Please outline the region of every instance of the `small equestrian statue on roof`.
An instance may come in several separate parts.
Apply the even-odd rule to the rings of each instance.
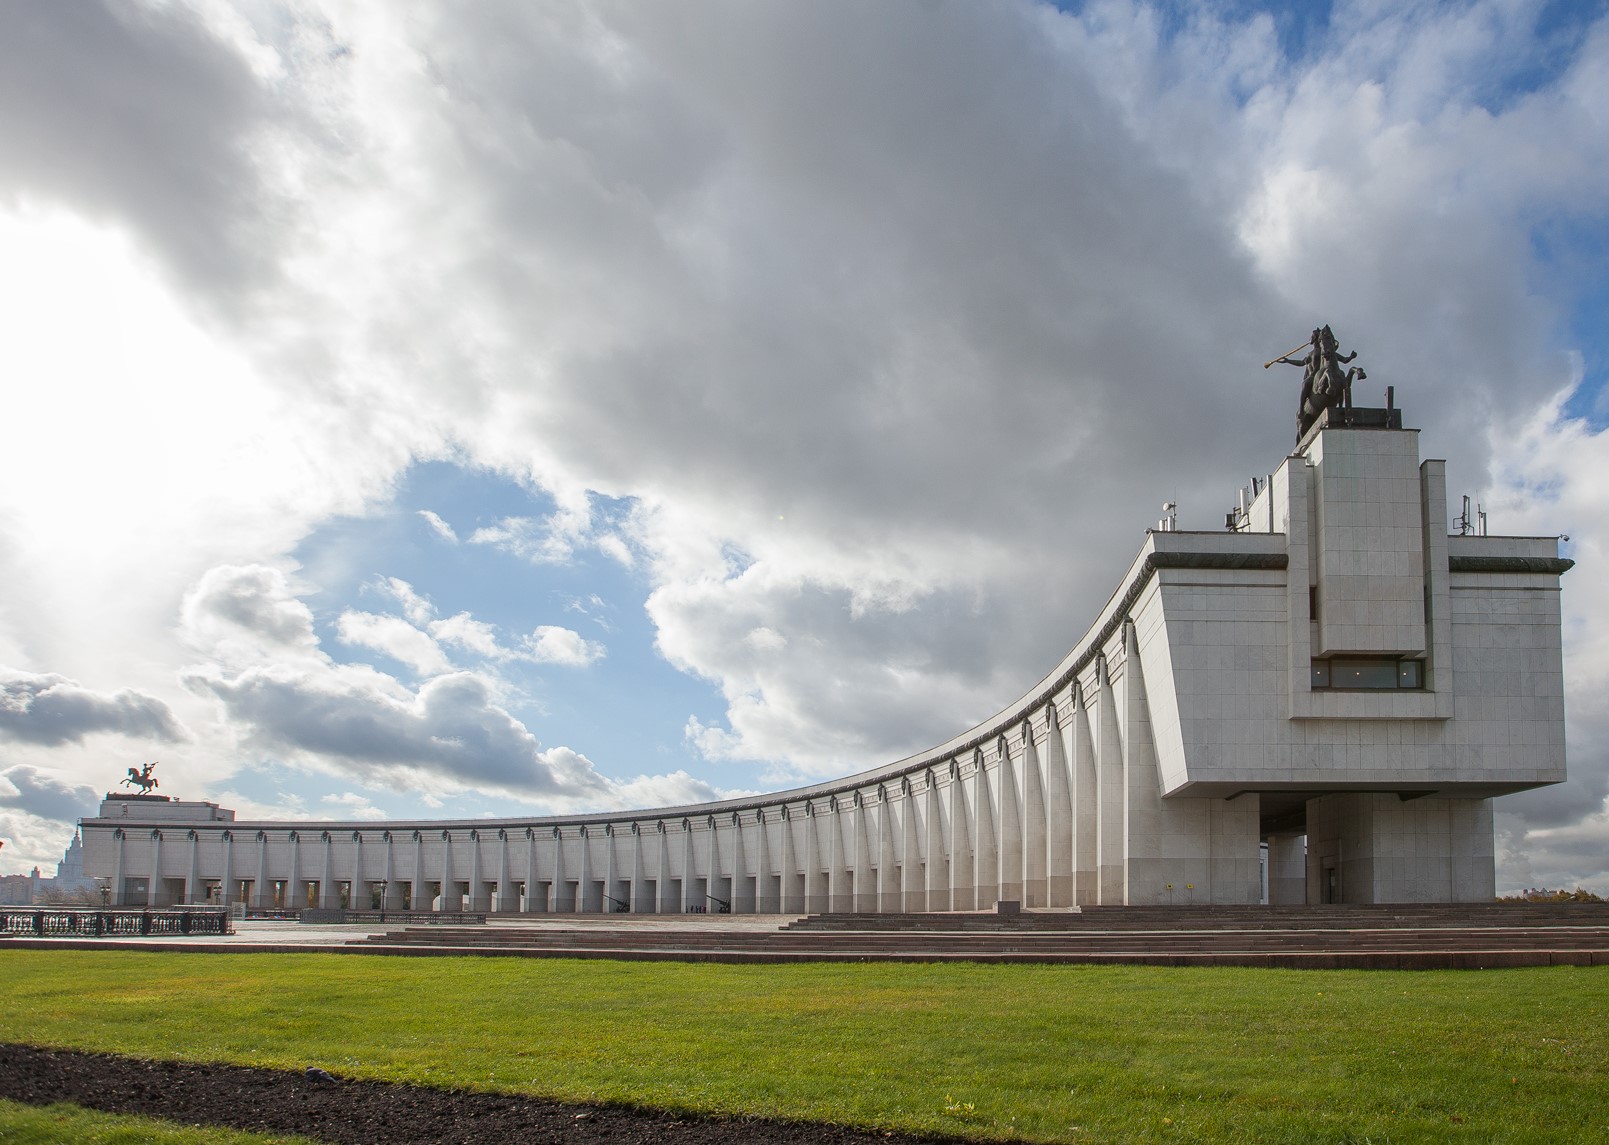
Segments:
[[[120,781],[124,785],[138,786],[140,795],[148,794],[153,789],[160,785],[153,773],[156,762],[152,762],[144,765],[143,769],[129,768],[127,777]]]
[[[1305,370],[1298,414],[1298,441],[1312,427],[1324,410],[1332,408],[1351,408],[1351,386],[1354,381],[1366,379],[1367,375],[1359,366],[1343,371],[1344,366],[1357,358],[1357,351],[1344,356],[1339,353],[1337,341],[1329,325],[1313,330],[1309,344],[1309,353],[1301,359],[1291,357],[1300,347],[1264,364],[1265,369],[1277,363],[1299,366]]]

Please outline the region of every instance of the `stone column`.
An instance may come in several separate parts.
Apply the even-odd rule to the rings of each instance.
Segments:
[[[354,830],[352,834],[353,852],[349,898],[349,910],[367,910],[372,904],[363,875],[363,863],[362,836],[360,831]]]
[[[1099,820],[1099,791],[1097,758],[1083,688],[1075,679],[1071,698],[1073,727],[1071,771],[1072,779],[1074,879],[1074,904],[1093,905],[1099,902],[1098,864]]]
[[[693,897],[696,877],[695,866],[695,851],[690,819],[684,818],[682,822],[683,848],[683,873],[681,883],[681,911],[685,914],[693,907],[703,904],[694,902]]]
[[[440,896],[438,912],[458,911],[462,909],[462,901],[457,897],[455,884],[451,833],[445,829],[440,832],[443,853],[440,868]]]
[[[973,883],[976,909],[989,909],[998,894],[1000,865],[995,832],[992,794],[984,764],[983,752],[979,747],[974,753],[975,775],[974,808],[976,819],[975,834],[975,871]]]
[[[1028,907],[1042,907],[1048,905],[1046,869],[1047,853],[1047,831],[1045,803],[1039,754],[1030,720],[1024,719],[1021,728],[1023,747],[1022,773],[1023,827],[1023,906]]]
[[[826,828],[829,832],[828,902],[827,911],[834,913],[846,913],[854,910],[852,887],[846,859],[841,806],[837,797],[829,797],[830,814],[827,818]]]
[[[853,881],[855,912],[874,913],[877,909],[877,891],[873,877],[872,852],[868,820],[869,810],[868,801],[864,793],[857,791],[855,795],[855,820],[856,818]]]
[[[788,914],[799,913],[802,909],[802,887],[796,892],[795,876],[798,865],[794,823],[787,809],[783,805],[779,825],[781,838],[780,873],[777,912]]]
[[[1054,907],[1068,907],[1074,904],[1074,816],[1065,742],[1056,704],[1053,700],[1047,707],[1045,767],[1046,775],[1046,836],[1047,905]]]
[[[820,880],[822,867],[819,832],[814,803],[806,802],[803,808],[802,829],[804,833],[804,857],[803,866],[804,880],[802,885],[801,908],[806,915],[823,913],[825,909],[825,896],[821,893]]]
[[[416,828],[412,833],[413,851],[413,867],[410,888],[409,910],[414,911],[427,911],[431,909],[431,904],[429,890],[425,875],[423,852],[422,832]]]
[[[381,876],[382,883],[380,899],[380,909],[389,910],[401,899],[394,854],[395,843],[392,831],[388,829],[382,832],[383,854]]]
[[[547,912],[548,900],[546,894],[541,891],[538,864],[538,849],[536,841],[536,830],[532,827],[527,827],[524,832],[526,843],[526,884],[523,913]]]
[[[114,846],[112,884],[109,900],[113,906],[128,906],[125,888],[125,855],[126,833],[122,827],[116,827],[113,832]]]
[[[233,841],[233,830],[225,828],[220,835],[223,848],[222,873],[220,885],[220,905],[230,906],[235,900],[234,890]]]
[[[614,823],[604,824],[605,869],[604,874],[604,894],[600,901],[600,911],[607,914],[615,913],[619,904],[618,887],[618,862],[616,850]]]
[[[266,908],[272,904],[272,894],[269,873],[267,834],[260,829],[256,834],[258,852],[254,890],[255,905],[260,909]]]
[[[754,898],[747,889],[749,865],[739,813],[732,812],[733,837],[731,867],[732,871],[730,900],[732,913],[753,913],[755,908]],[[757,875],[754,882],[758,885]]]
[[[551,911],[555,913],[565,911],[572,913],[577,909],[576,902],[569,898],[562,829],[556,826],[553,830],[554,862],[551,886]]]
[[[161,883],[161,854],[162,834],[160,829],[152,829],[149,837],[151,841],[151,866],[146,905],[150,906],[167,905],[160,903]]]
[[[575,909],[576,913],[586,913],[592,883],[595,881],[593,873],[593,859],[591,843],[591,831],[584,823],[579,830],[579,840],[580,854],[578,883]]]
[[[757,845],[756,868],[756,894],[755,913],[777,913],[781,910],[780,899],[785,893],[789,875],[788,865],[784,861],[778,875],[778,892],[774,898],[771,892],[771,878],[772,864],[770,846],[770,832],[764,808],[756,811]],[[785,820],[782,825],[785,838],[787,825]]]
[[[926,864],[924,873],[925,909],[930,912],[951,910],[949,879],[949,865],[947,861],[942,818],[942,806],[935,772],[930,768],[926,773]]]
[[[654,898],[647,895],[647,883],[640,824],[634,821],[630,826],[632,852],[630,901],[633,912],[652,913],[657,909]]]
[[[663,820],[659,820],[655,826],[659,839],[659,857],[657,886],[658,898],[657,910],[663,913],[673,913],[679,908],[677,898],[672,895],[673,876],[672,872],[669,839],[669,831]]]
[[[199,890],[199,833],[192,827],[187,832],[187,863],[184,896],[184,903],[194,904],[198,901],[197,894]]]
[[[498,869],[496,899],[493,905],[494,911],[506,913],[518,911],[518,897],[512,877],[511,860],[507,828],[499,828],[497,832],[498,848]]]
[[[877,910],[881,913],[899,913],[902,908],[901,903],[899,872],[896,850],[899,831],[899,820],[893,809],[893,803],[885,786],[879,784],[878,831],[878,883]]]
[[[714,912],[719,910],[718,894],[719,868],[719,856],[716,819],[713,815],[707,817],[706,864],[706,899],[704,904],[709,911]]]
[[[1015,765],[1006,736],[1002,733],[996,741],[999,764],[999,814],[998,818],[999,864],[999,899],[1023,902],[1024,845],[1023,822]]]
[[[1100,734],[1098,747],[1098,797],[1099,807],[1097,827],[1098,874],[1098,902],[1103,905],[1123,905],[1126,884],[1126,778],[1124,772],[1124,750],[1120,738],[1117,706],[1110,681],[1105,654],[1097,656],[1098,692],[1097,704]]]
[[[469,910],[478,913],[488,909],[488,904],[483,900],[484,877],[484,863],[480,836],[478,828],[472,828],[469,833],[469,841],[471,853],[468,883],[467,906]],[[459,899],[458,905],[462,910],[463,900]]]
[[[975,910],[974,855],[971,841],[973,836],[969,826],[972,820],[959,760],[954,758],[949,761],[950,783],[950,815],[949,824],[951,833],[948,876],[949,892],[949,910]]]
[[[318,904],[320,909],[332,909],[338,900],[335,894],[333,871],[333,854],[331,833],[324,829],[321,833],[322,862]]]
[[[908,912],[920,912],[928,910],[919,837],[918,816],[910,779],[906,777],[902,783],[901,818],[901,910]]]

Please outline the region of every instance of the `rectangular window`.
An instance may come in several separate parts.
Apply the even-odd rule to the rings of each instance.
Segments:
[[[1312,660],[1311,685],[1312,689],[1359,690],[1423,689],[1423,665],[1421,661],[1390,657],[1338,657],[1327,660]]]

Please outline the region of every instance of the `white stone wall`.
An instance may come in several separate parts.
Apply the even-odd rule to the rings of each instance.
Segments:
[[[1263,893],[1260,848],[1266,804],[1307,807],[1306,858],[1286,827],[1269,837],[1269,895],[1317,902],[1331,890],[1345,902],[1489,897],[1493,880],[1490,797],[1565,778],[1558,564],[1551,538],[1447,538],[1443,466],[1418,460],[1414,432],[1323,428],[1279,467],[1251,504],[1249,532],[1152,532],[1092,627],[1048,676],[990,720],[926,752],[840,780],[756,799],[630,813],[498,821],[392,823],[235,823],[212,805],[111,802],[83,826],[86,871],[110,879],[120,899],[143,879],[163,898],[201,900],[209,883],[253,906],[368,904],[383,886],[388,909],[560,912],[735,910],[742,913],[988,909],[1000,899],[1036,906],[1257,902]],[[1370,693],[1312,689],[1311,659],[1340,652],[1410,654],[1425,664],[1425,689]],[[1308,615],[1312,587],[1318,586],[1319,616]]]

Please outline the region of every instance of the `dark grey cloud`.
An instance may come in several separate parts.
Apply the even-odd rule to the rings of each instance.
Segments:
[[[44,819],[55,820],[74,820],[94,814],[99,802],[98,792],[86,785],[68,783],[53,775],[30,766],[20,765],[0,770],[0,807],[9,807]],[[4,785],[8,785],[15,790],[15,794],[6,793]]]
[[[76,682],[56,674],[33,674],[0,666],[0,735],[13,741],[50,747],[82,742],[86,736],[99,733],[113,733],[168,742],[182,742],[190,738],[166,703],[151,696],[127,689],[108,694],[85,689]]]
[[[590,787],[575,788],[573,775],[560,775],[543,758],[537,738],[495,701],[485,680],[468,673],[441,676],[424,683],[415,694],[400,694],[395,681],[366,672],[295,672],[270,667],[252,669],[229,678],[194,676],[191,685],[221,699],[231,720],[250,731],[252,740],[263,749],[306,752],[352,765],[360,774],[390,767],[422,769],[458,783],[518,790],[532,795],[597,796],[606,789],[595,777]]]
[[[0,154],[0,200],[58,202],[96,218],[132,227],[189,282],[212,296],[237,292],[261,277],[271,264],[269,205],[250,150],[269,110],[265,91],[239,54],[210,33],[187,6],[85,1],[69,3],[7,3],[0,12]]]

